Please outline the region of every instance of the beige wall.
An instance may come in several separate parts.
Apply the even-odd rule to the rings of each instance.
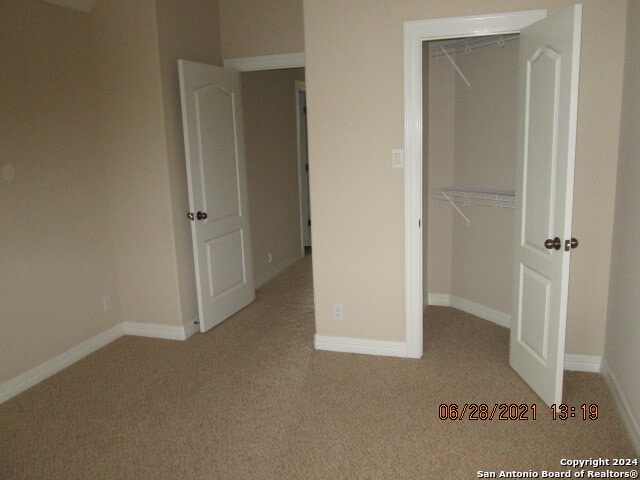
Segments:
[[[295,80],[304,80],[304,69],[284,69],[253,72],[246,72],[241,75],[242,87],[249,202],[251,224],[254,276],[258,285],[285,265],[302,256],[301,243],[298,166]],[[268,263],[268,253],[273,253],[273,263]]]
[[[220,0],[221,49],[223,58],[230,58],[304,52],[303,16],[302,0]]]
[[[423,47],[423,88],[423,99],[428,99],[428,108],[423,110],[424,119],[423,162],[423,213],[425,226],[423,242],[424,275],[423,288],[424,302],[427,303],[428,293],[451,295],[452,257],[453,238],[452,233],[453,209],[447,204],[432,199],[431,193],[435,189],[454,185],[455,105],[455,71],[448,61],[432,59],[429,50],[431,42],[424,42]]]
[[[158,35],[154,1],[130,2],[126,0],[98,1],[91,14],[94,25],[95,49],[101,134],[101,152],[107,163],[107,177],[122,316],[124,321],[168,325],[181,325],[170,192],[158,47]]]
[[[0,219],[3,233],[2,250],[2,312],[3,326],[0,382],[12,378],[122,321],[179,326],[190,323],[197,315],[195,284],[189,223],[186,219],[187,194],[177,69],[177,58],[221,64],[218,1],[192,0],[98,1],[89,15],[34,0],[2,2],[2,82],[12,94],[3,96],[0,106],[5,133],[1,147],[3,205],[12,205]],[[111,295],[114,307],[107,315],[102,312],[102,296]]]
[[[605,354],[605,361],[617,383],[620,393],[624,396],[637,427],[640,423],[640,325],[639,319],[640,305],[640,225],[637,218],[640,207],[640,139],[637,134],[640,123],[640,41],[640,2],[630,1],[628,10],[624,86],[616,196],[610,292],[607,316]]]
[[[181,321],[185,325],[192,322],[198,315],[191,231],[191,225],[185,215],[189,209],[180,99],[179,80],[177,65],[178,58],[215,65],[221,65],[218,0],[155,0],[157,25],[159,57],[165,133],[166,151],[168,167],[172,222],[175,256],[178,278],[177,286],[180,296]]]
[[[195,280],[189,223],[186,218],[188,203],[177,65],[178,57],[213,64],[220,64],[218,16],[217,3],[203,0],[158,0],[132,3],[124,0],[99,1],[90,15],[94,22],[101,123],[101,145],[109,166],[108,175],[112,218],[116,245],[115,249],[123,317],[125,321],[178,326],[189,324],[197,315]]]
[[[404,285],[404,172],[390,169],[390,151],[403,145],[403,21],[548,8],[551,13],[574,3],[568,0],[495,0],[480,2],[449,0],[422,2],[403,0],[395,2],[355,0],[348,2],[333,0],[304,0],[305,42],[309,113],[312,216],[314,220],[314,277],[317,334],[401,341],[405,338]],[[605,316],[607,301],[621,90],[626,3],[615,0],[584,0],[583,36],[575,188],[574,233],[581,241],[581,247],[572,254],[567,341],[567,353],[599,355],[603,353]],[[331,321],[332,303],[345,303],[346,320],[340,323]]]
[[[495,45],[473,50],[471,54],[456,55],[456,62],[472,85],[470,90],[459,76],[455,75],[455,136],[454,185],[482,189],[514,190],[517,150],[518,70],[518,41],[509,41],[502,47]],[[452,295],[472,301],[507,314],[511,313],[512,303],[514,224],[515,218],[513,209],[499,209],[483,206],[461,207],[470,221],[470,225],[457,213],[453,215]]]
[[[96,147],[98,132],[90,21],[87,15],[34,0],[3,0],[0,4],[0,75],[0,207],[0,384],[121,322],[109,220],[105,164]],[[111,294],[114,307],[110,313],[102,312],[102,297]]]

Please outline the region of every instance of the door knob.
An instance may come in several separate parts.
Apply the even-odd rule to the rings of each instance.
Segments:
[[[203,220],[207,218],[207,213],[205,212],[198,211],[196,215],[197,220]]]
[[[574,249],[578,247],[579,243],[577,239],[572,237],[569,241],[569,239],[565,240],[565,251],[570,251],[568,250]]]
[[[187,217],[189,220],[193,221],[195,217],[193,212],[188,212]]]
[[[559,237],[555,237],[554,239],[547,239],[544,243],[545,248],[559,250],[561,247],[561,241]]]

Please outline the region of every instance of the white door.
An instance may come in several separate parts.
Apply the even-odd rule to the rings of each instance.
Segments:
[[[520,30],[520,78],[521,82],[518,173],[516,188],[516,231],[514,317],[511,330],[510,347],[510,364],[515,370],[547,404],[561,403],[562,393],[570,250],[572,210],[581,25],[581,4]]]
[[[204,333],[253,301],[255,297],[250,237],[241,99],[240,74],[233,70],[188,61],[178,60],[179,69],[185,149],[188,179],[190,212],[199,310],[200,330]]]

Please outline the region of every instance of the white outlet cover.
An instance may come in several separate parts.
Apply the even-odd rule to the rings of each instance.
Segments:
[[[392,168],[404,168],[405,164],[404,163],[404,150],[402,149],[393,149],[392,152]]]
[[[110,295],[108,295],[103,297],[103,310],[105,313],[110,311],[112,308],[112,300]]]

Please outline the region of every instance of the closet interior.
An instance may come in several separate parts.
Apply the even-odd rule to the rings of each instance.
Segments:
[[[423,211],[427,228],[424,234],[424,302],[434,305],[450,305],[504,325],[509,325],[512,299],[514,220],[514,196],[517,147],[518,74],[518,34],[423,42]]]

